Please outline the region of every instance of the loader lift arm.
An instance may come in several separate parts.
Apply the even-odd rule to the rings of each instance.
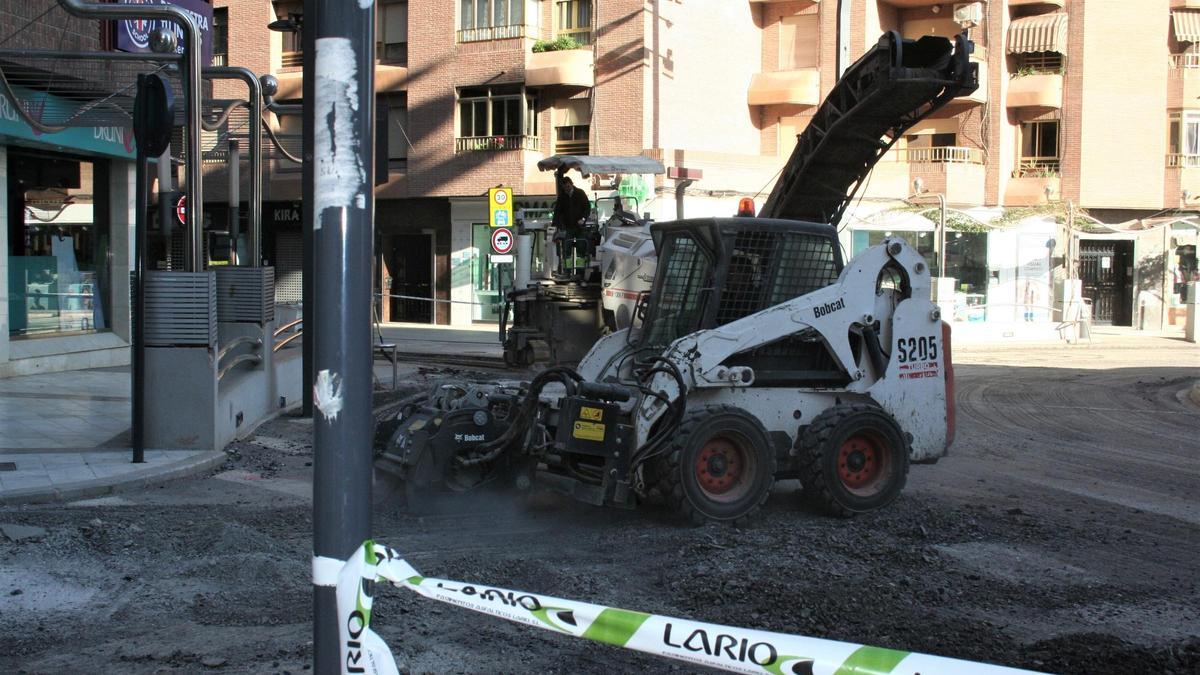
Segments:
[[[968,94],[978,88],[978,64],[968,61],[974,45],[962,33],[952,43],[944,38],[929,36],[907,41],[894,31],[884,34],[875,47],[851,66],[827,96],[804,131],[758,217],[796,220],[837,225],[845,210],[876,163],[908,129],[956,97]]]

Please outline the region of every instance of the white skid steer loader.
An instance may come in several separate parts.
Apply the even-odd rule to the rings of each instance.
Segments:
[[[953,378],[948,325],[929,298],[930,272],[923,258],[901,239],[890,238],[843,265],[834,225],[872,166],[904,131],[951,99],[978,86],[968,40],[927,37],[912,42],[890,32],[844,75],[811,121],[760,216],[685,220],[651,226],[658,262],[652,290],[638,303],[634,326],[599,339],[575,369],[551,366],[527,382],[444,382],[404,404],[394,419],[380,425],[377,468],[402,480],[411,508],[421,509],[451,494],[492,485],[528,488],[535,478],[586,502],[630,507],[657,497],[690,521],[744,523],[760,509],[777,477],[799,477],[806,499],[830,515],[848,516],[881,508],[895,499],[904,486],[910,463],[934,462],[946,453],[953,437]]]

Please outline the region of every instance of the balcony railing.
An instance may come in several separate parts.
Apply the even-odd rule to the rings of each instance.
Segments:
[[[303,53],[299,51],[293,52],[283,52],[281,60],[281,67],[286,68],[295,68],[302,67],[303,63]]]
[[[464,29],[457,30],[456,39],[458,43],[493,40],[522,38],[526,36],[526,25],[516,25],[494,26]]]
[[[1023,157],[1018,160],[1018,164],[1013,173],[1013,178],[1032,177],[1054,177],[1060,175],[1060,157]]]
[[[1200,167],[1200,154],[1167,154],[1167,166],[1173,168],[1196,168]]]
[[[214,52],[212,56],[212,60],[211,65],[215,67],[225,66],[228,65],[228,57],[227,53]]]
[[[1170,54],[1170,64],[1173,69],[1187,69],[1200,68],[1200,53],[1183,53],[1179,54]]]
[[[896,161],[906,161],[910,163],[959,163],[984,164],[982,150],[975,148],[948,146],[938,146],[940,147],[910,148],[898,150],[896,154]]]
[[[539,138],[535,136],[517,135],[497,135],[495,136],[460,137],[456,141],[455,151],[459,153],[463,152],[486,151],[531,150],[535,151],[539,150]]]

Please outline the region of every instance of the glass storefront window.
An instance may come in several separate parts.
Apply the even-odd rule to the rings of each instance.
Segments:
[[[485,223],[475,223],[472,227],[472,246],[475,252],[472,267],[473,302],[478,303],[474,306],[473,319],[477,321],[498,322],[503,309],[505,293],[512,289],[514,269],[512,263],[496,263],[492,261],[491,228]]]
[[[946,258],[947,276],[954,278],[957,292],[982,296],[986,294],[988,283],[987,250],[987,233],[946,231]],[[857,255],[867,248],[879,244],[889,236],[899,236],[917,249],[929,265],[932,276],[942,276],[938,268],[938,257],[935,252],[935,231],[871,231],[859,230],[854,232],[853,255]]]
[[[106,219],[96,214],[92,197],[95,193],[93,163],[40,153],[21,153],[10,150],[8,158],[8,268],[10,337],[19,338],[98,332],[108,330],[109,236]]]

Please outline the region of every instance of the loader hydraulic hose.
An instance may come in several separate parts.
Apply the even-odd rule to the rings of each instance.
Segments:
[[[676,431],[683,418],[686,409],[687,389],[686,383],[677,366],[668,358],[656,355],[647,360],[652,363],[662,363],[637,374],[641,380],[649,380],[655,373],[662,373],[672,376],[676,381],[680,394],[673,403],[664,393],[652,391],[649,387],[641,385],[639,387],[644,393],[660,400],[671,410],[672,416],[649,440],[635,451],[630,465],[634,468],[661,453],[659,446]]]
[[[493,440],[474,447],[474,451],[481,454],[471,457],[458,456],[456,460],[459,465],[466,467],[474,466],[494,460],[502,454],[506,447],[521,434],[526,432],[535,415],[541,391],[552,381],[560,381],[566,389],[568,397],[576,393],[576,382],[582,382],[583,378],[575,370],[561,366],[550,368],[537,375],[530,383],[529,389],[516,415],[507,429],[499,436]]]

